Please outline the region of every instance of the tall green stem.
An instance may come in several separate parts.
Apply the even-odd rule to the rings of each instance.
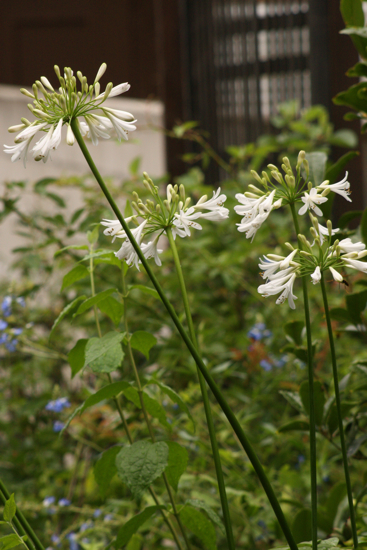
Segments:
[[[205,380],[198,367],[197,368],[198,375],[201,391],[208,429],[216,472],[226,532],[228,545],[231,550],[235,550],[235,543],[233,533],[225,485],[218,446],[215,433],[215,428],[212,415],[208,393]],[[178,253],[176,245],[170,227],[166,232],[171,248],[178,277],[185,311],[186,319],[188,325],[190,337],[197,351],[198,347],[195,330],[191,314],[185,282]]]
[[[315,408],[314,385],[313,359],[312,340],[310,314],[308,293],[306,277],[302,277],[302,286],[303,290],[307,345],[307,359],[308,371],[309,391],[310,413],[310,462],[311,484],[311,514],[312,536],[312,549],[317,550],[317,466],[316,443],[316,425]],[[290,204],[294,225],[298,240],[299,249],[302,250],[302,244],[299,238],[300,230],[297,216],[294,204]]]
[[[251,463],[265,491],[287,541],[292,550],[297,550],[297,545],[272,487],[258,458],[244,432],[239,422],[207,368],[190,339],[180,321],[173,307],[167,298],[161,286],[156,278],[131,232],[94,163],[84,142],[79,130],[76,119],[72,119],[71,125],[74,135],[89,166],[99,185],[117,218],[121,224],[128,238],[138,255],[148,275],[173,321],[177,329],[219,404],[237,436]]]
[[[327,295],[323,273],[322,272],[321,281],[321,286],[323,298],[325,314],[327,325],[332,363],[335,395],[335,400],[337,411],[338,423],[340,440],[343,462],[345,478],[347,489],[348,500],[353,538],[354,548],[358,549],[358,538],[357,534],[355,512],[354,508],[352,491],[348,465],[347,451],[346,446],[344,432],[343,421],[341,411],[341,406],[336,356],[331,320],[329,311]]]
[[[34,546],[36,550],[45,550],[42,544],[21,511],[20,511],[18,507],[16,509],[16,513],[13,519],[14,524],[21,535],[26,534],[31,542]],[[6,501],[10,498],[10,494],[4,484],[0,478],[0,501],[4,506]]]

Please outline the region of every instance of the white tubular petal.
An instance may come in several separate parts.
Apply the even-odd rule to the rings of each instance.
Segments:
[[[43,85],[51,91],[54,92],[54,89],[47,78],[43,76],[40,79]]]
[[[329,269],[333,277],[336,282],[342,282],[343,280],[343,276],[333,268],[331,267],[329,267]]]
[[[315,284],[319,283],[321,279],[321,273],[320,268],[318,265],[315,270],[311,275],[312,283]]]
[[[107,64],[106,63],[102,63],[97,73],[96,77],[94,81],[94,83],[97,83],[103,75],[105,72],[107,68]]]
[[[68,125],[67,132],[67,134],[66,141],[69,146],[71,146],[73,145],[75,141],[75,137],[73,133],[72,129],[70,125]]]

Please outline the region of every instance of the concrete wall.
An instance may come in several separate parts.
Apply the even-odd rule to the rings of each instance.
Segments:
[[[96,164],[103,176],[113,178],[118,181],[123,180],[128,174],[128,166],[134,158],[141,156],[141,168],[153,177],[162,175],[166,172],[165,139],[161,132],[155,131],[153,127],[164,127],[164,108],[162,103],[157,101],[147,101],[132,99],[122,96],[122,98],[114,98],[105,102],[107,106],[131,112],[138,119],[137,130],[129,135],[129,141],[122,143],[110,140],[101,141],[95,148],[91,142],[87,143]],[[0,152],[0,192],[3,196],[5,181],[21,181],[34,182],[42,178],[89,174],[89,169],[77,144],[71,147],[65,143],[66,130],[63,129],[63,141],[47,163],[35,162],[29,152],[26,169],[21,160],[12,164],[10,155]],[[0,144],[13,145],[15,134],[8,133],[7,128],[20,123],[21,116],[31,120],[35,119],[27,108],[30,99],[22,95],[17,87],[0,85]],[[0,226],[0,277],[9,276],[9,265],[12,258],[11,249],[24,245],[24,239],[16,235],[15,215],[10,215]],[[28,213],[35,209],[47,208],[49,213],[50,201],[47,202],[47,206],[40,201],[40,197],[31,193],[31,186],[27,186],[18,205]],[[81,202],[78,191],[74,188],[63,192],[64,199],[76,209]]]

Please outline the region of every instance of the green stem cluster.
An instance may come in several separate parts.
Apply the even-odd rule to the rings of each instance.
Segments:
[[[135,240],[121,213],[94,163],[80,133],[76,119],[72,119],[71,124],[74,135],[89,166],[107,200],[126,233],[127,237],[136,251],[148,275],[173,321],[179,333],[214,395],[237,436],[240,442],[256,472],[272,507],[291,550],[297,550],[297,546],[274,491],[259,460],[237,418],[211,375],[181,323],[173,307],[167,298],[162,288],[151,269],[142,252]]]

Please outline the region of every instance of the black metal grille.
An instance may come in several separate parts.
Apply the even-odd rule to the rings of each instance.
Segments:
[[[187,11],[189,32],[188,41],[190,61],[191,95],[191,118],[200,121],[201,126],[210,132],[212,145],[222,152],[229,145],[236,145],[255,140],[260,134],[270,130],[269,118],[276,113],[278,103],[289,99],[298,98],[302,107],[311,105],[311,85],[309,65],[310,44],[307,17],[309,6],[308,0],[187,0]]]

